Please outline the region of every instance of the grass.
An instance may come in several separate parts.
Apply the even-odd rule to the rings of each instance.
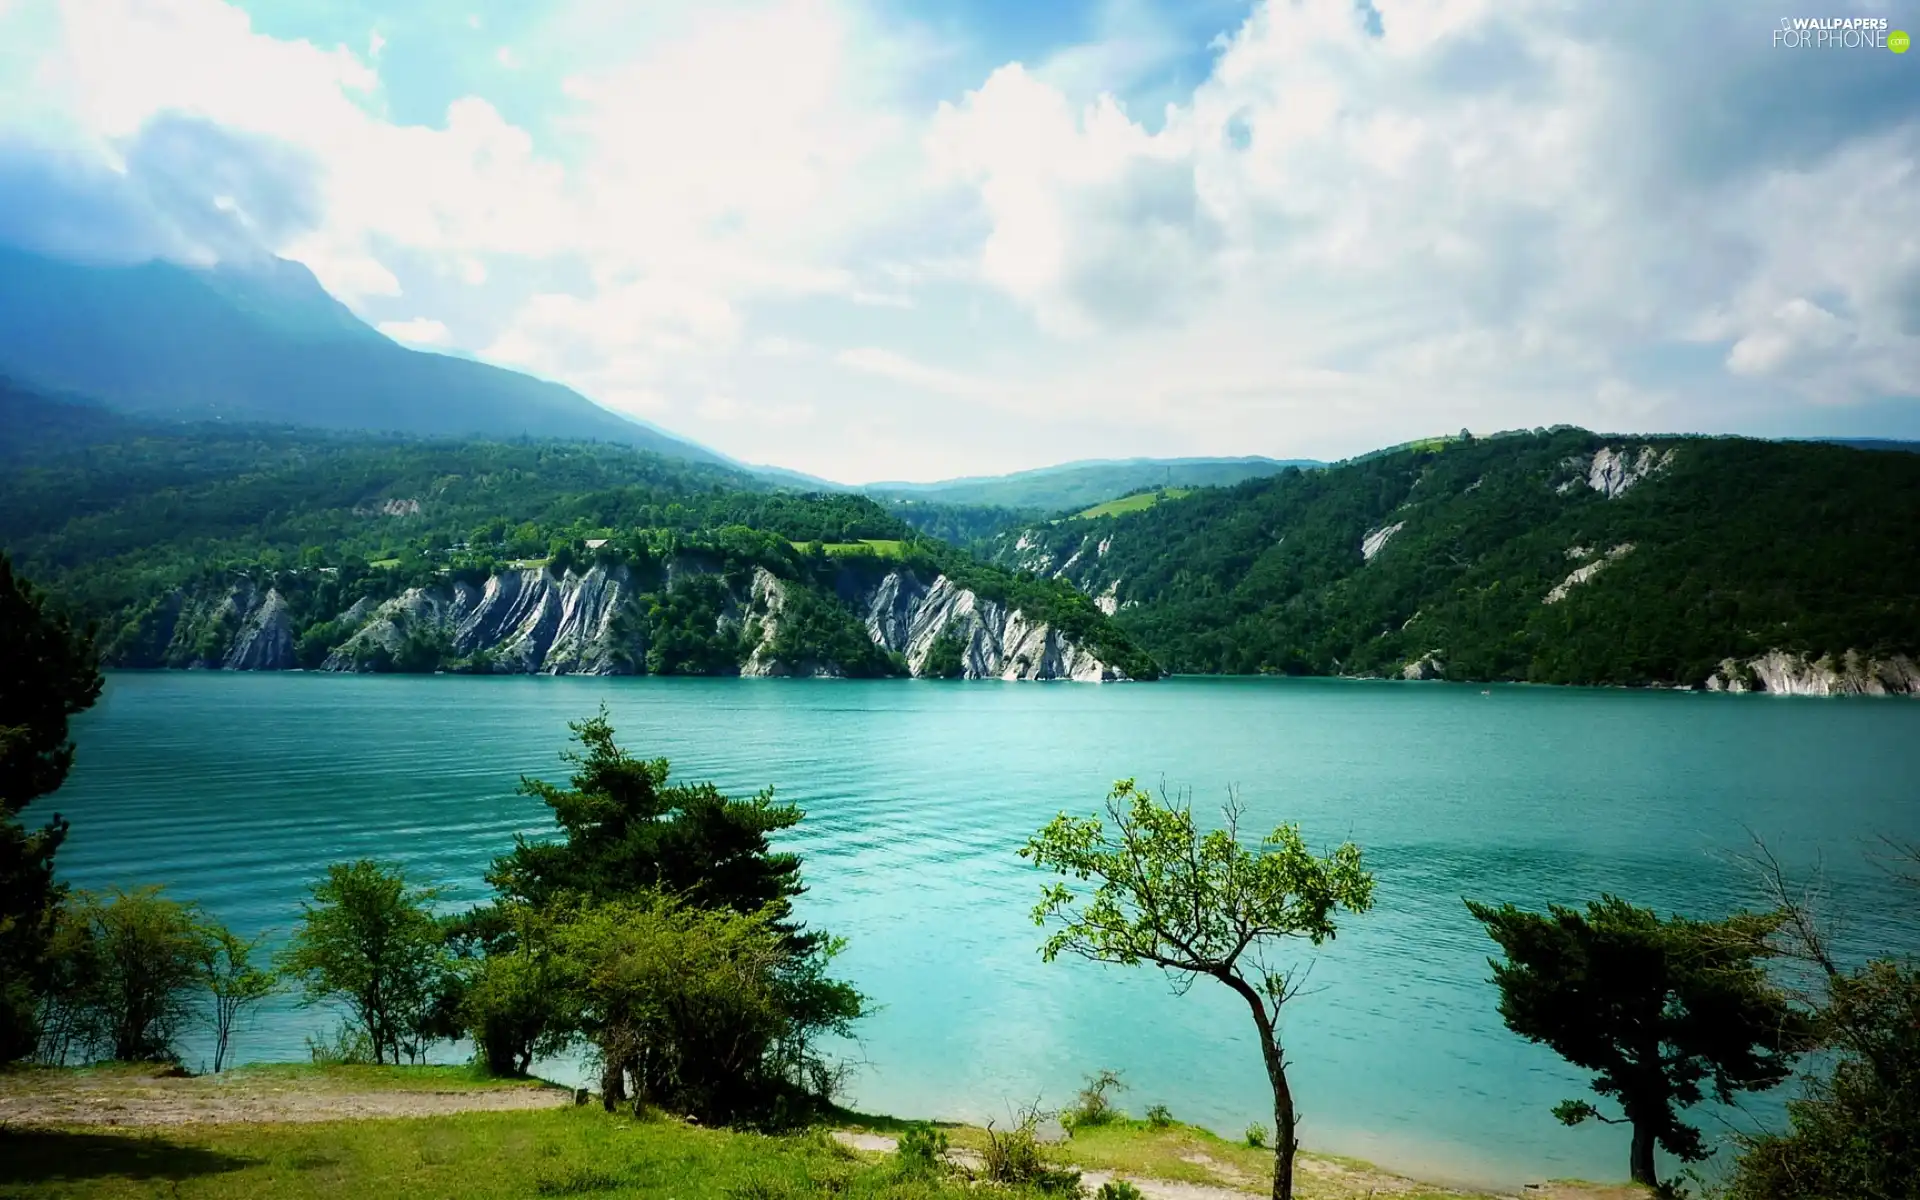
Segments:
[[[788,1200],[829,1195],[850,1200],[956,1200],[970,1193],[960,1183],[900,1179],[892,1161],[866,1161],[817,1134],[782,1138],[692,1128],[673,1121],[641,1122],[591,1106],[529,1112],[472,1114],[403,1120],[368,1120],[306,1125],[183,1126],[147,1132],[0,1129],[0,1197],[30,1200],[71,1196],[100,1200],[156,1196],[234,1200],[351,1196],[368,1200],[439,1197],[467,1200],[515,1200],[536,1196],[674,1197],[678,1200]]]
[[[392,569],[400,566],[400,559],[396,557],[369,561],[368,565],[370,568],[381,569]]]
[[[829,555],[850,555],[872,553],[882,558],[899,559],[904,557],[906,542],[898,539],[863,539],[850,542],[823,543],[824,552]],[[792,544],[797,549],[805,551],[811,543],[795,540]]]
[[[686,1200],[959,1200],[963,1197],[1040,1200],[1040,1193],[1008,1188],[981,1189],[959,1174],[929,1179],[906,1174],[896,1156],[847,1150],[822,1131],[779,1137],[691,1126],[670,1118],[642,1121],[592,1105],[310,1123],[187,1124],[136,1129],[0,1127],[0,1200],[184,1197],[193,1200],[298,1200],[326,1196],[492,1200],[538,1196],[667,1197]],[[1058,1164],[1130,1178],[1211,1185],[1263,1196],[1270,1186],[1272,1155],[1191,1126],[1120,1119],[1045,1148],[1045,1157]],[[275,1065],[249,1066],[216,1078],[223,1084],[265,1091],[458,1091],[551,1086],[533,1080],[492,1080],[468,1066],[412,1067]],[[1492,1200],[1404,1180],[1358,1160],[1302,1153],[1295,1176],[1300,1200],[1356,1200],[1378,1194],[1402,1200]],[[907,1121],[843,1111],[833,1125],[898,1136]],[[153,1068],[109,1066],[60,1073],[110,1086],[123,1075],[131,1084]],[[1573,1185],[1541,1193],[1562,1200],[1625,1200],[1628,1191]],[[980,1152],[987,1138],[981,1128],[942,1123],[955,1150]]]
[[[1176,500],[1191,494],[1193,488],[1171,487],[1152,491],[1138,493],[1105,502],[1077,513],[1073,519],[1094,519],[1140,511],[1152,507],[1163,499]]]
[[[538,1088],[554,1086],[537,1079],[495,1078],[476,1065],[429,1065],[386,1067],[363,1065],[257,1064],[236,1068],[212,1079],[223,1079],[235,1084],[267,1084],[298,1085],[323,1090],[415,1092],[459,1092]]]
[[[1068,1141],[1046,1147],[1043,1154],[1056,1164],[1138,1180],[1147,1179],[1241,1189],[1251,1194],[1266,1195],[1272,1182],[1273,1150],[1253,1149],[1200,1128],[1178,1123],[1157,1128],[1144,1121],[1121,1119],[1102,1126],[1077,1128]],[[1489,1195],[1423,1186],[1358,1160],[1303,1151],[1296,1160],[1296,1195],[1303,1200],[1356,1200],[1376,1194],[1402,1200],[1495,1200]],[[955,1150],[979,1153],[986,1147],[986,1132],[978,1127],[943,1125]],[[847,1125],[875,1132],[897,1132],[902,1122],[845,1113]]]

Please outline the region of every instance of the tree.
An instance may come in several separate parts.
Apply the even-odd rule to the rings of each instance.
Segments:
[[[786,952],[770,913],[743,915],[726,910],[700,910],[657,895],[585,907],[568,914],[557,929],[576,1020],[605,1068],[603,1097],[610,1106],[619,1099],[627,1077],[635,1081],[635,1101],[666,1105],[715,1123],[762,1116],[769,1098],[786,1081],[768,1078],[771,1052],[787,1026],[777,976]]]
[[[233,1031],[240,1015],[273,994],[280,984],[274,973],[254,965],[253,958],[264,940],[264,934],[247,940],[221,925],[213,924],[206,928],[200,966],[202,978],[213,999],[212,1021],[215,1040],[213,1072],[221,1072],[226,1064]]]
[[[1813,1016],[1823,1072],[1803,1076],[1801,1093],[1787,1103],[1788,1129],[1742,1137],[1742,1151],[1726,1183],[1727,1200],[1911,1200],[1920,1194],[1920,958],[1889,949],[1862,965],[1842,964],[1823,910],[1827,890],[1823,879],[1798,887],[1765,845],[1757,842],[1750,862],[1769,901],[1787,916],[1774,940],[1778,950],[1800,969],[1795,996]],[[1920,888],[1920,845],[1890,845],[1906,867],[1894,871],[1897,881]]]
[[[1272,1197],[1291,1200],[1297,1143],[1296,1110],[1277,1027],[1281,1009],[1297,990],[1286,972],[1271,965],[1267,955],[1288,939],[1304,939],[1317,946],[1336,937],[1336,912],[1363,913],[1372,906],[1373,877],[1363,868],[1360,849],[1349,842],[1320,857],[1309,852],[1295,826],[1283,824],[1251,850],[1239,841],[1239,802],[1229,799],[1223,828],[1201,833],[1187,803],[1162,800],[1130,779],[1116,783],[1105,804],[1109,823],[1060,814],[1021,849],[1021,856],[1062,876],[1098,884],[1090,895],[1081,895],[1066,883],[1048,884],[1034,913],[1035,924],[1055,927],[1041,948],[1047,962],[1065,953],[1093,961],[1131,966],[1146,962],[1176,975],[1180,991],[1201,977],[1218,980],[1246,1001],[1254,1021],[1273,1095],[1277,1137]]]
[[[1507,961],[1489,960],[1500,992],[1499,1011],[1510,1029],[1594,1074],[1593,1091],[1618,1102],[1624,1117],[1611,1119],[1586,1100],[1566,1100],[1553,1111],[1568,1126],[1590,1118],[1632,1126],[1631,1179],[1658,1188],[1655,1145],[1687,1163],[1710,1155],[1698,1130],[1682,1121],[1678,1113],[1711,1095],[1730,1104],[1736,1092],[1771,1088],[1787,1077],[1794,1055],[1806,1044],[1806,1022],[1765,973],[1766,941],[1783,920],[1781,913],[1739,914],[1717,922],[1668,918],[1609,895],[1578,910],[1553,904],[1545,915],[1470,901],[1466,905],[1504,952]]]
[[[97,701],[102,683],[91,631],[77,629],[62,615],[50,609],[38,591],[14,574],[9,558],[0,553],[0,1063],[31,1055],[38,1041],[38,1012],[48,980],[46,955],[63,889],[53,878],[53,858],[67,831],[67,823],[56,813],[40,830],[28,831],[18,818],[31,801],[54,792],[64,781],[73,761],[74,747],[68,736],[68,720]]]
[[[675,1096],[707,1113],[747,1113],[776,1122],[832,1089],[837,1073],[812,1047],[826,1033],[845,1033],[864,1010],[864,997],[827,973],[841,943],[792,921],[792,899],[802,893],[797,855],[773,851],[768,836],[801,820],[798,808],[774,804],[770,790],[745,801],[728,798],[710,784],[669,785],[669,763],[632,757],[618,746],[605,711],[570,727],[584,751],[566,754],[575,767],[569,788],[523,779],[523,791],[541,797],[554,812],[562,837],[546,843],[520,838],[488,875],[499,898],[452,921],[450,932],[469,960],[461,1016],[495,1072],[523,1072],[532,1058],[582,1036],[602,1047],[604,1096],[611,1105],[624,1093],[628,1075],[642,1094]],[[645,1053],[611,1053],[602,1032],[631,1026],[582,1015],[592,1008],[555,986],[563,930],[568,961],[578,966],[588,935],[614,937],[605,921],[582,924],[582,912],[599,912],[609,905],[626,906],[657,930],[683,919],[693,924],[662,943],[682,948],[685,937],[734,938],[740,931],[728,920],[749,920],[775,937],[779,948],[765,976],[776,1027],[764,1044],[753,1022],[712,1033],[728,1047],[689,1058],[653,1039]],[[694,1046],[694,1033],[682,1029],[667,1045]]]
[[[281,971],[302,984],[304,1004],[337,1003],[345,1008],[351,1024],[368,1037],[377,1063],[400,1062],[403,1042],[415,1034],[434,1005],[436,992],[450,966],[441,926],[430,910],[441,890],[410,887],[399,866],[363,860],[330,865],[325,876],[313,885],[311,901],[302,903],[302,917],[280,959]]]
[[[209,940],[208,926],[196,906],[168,898],[159,886],[114,892],[106,896],[87,895],[78,904],[77,915],[88,935],[95,974],[89,1000],[96,1013],[96,1028],[113,1061],[176,1061],[175,1041],[185,1025],[195,1017],[203,963]]]
[[[496,861],[488,879],[503,896],[542,906],[564,896],[603,902],[655,891],[670,893],[700,907],[729,908],[746,916],[771,908],[784,933],[800,948],[814,940],[790,923],[791,900],[802,893],[798,855],[772,850],[768,835],[793,827],[803,816],[795,806],[774,804],[771,788],[745,801],[727,797],[710,784],[668,785],[670,766],[665,759],[645,760],[628,755],[617,743],[604,707],[598,716],[568,725],[585,752],[565,754],[576,769],[565,789],[540,780],[522,779],[522,793],[538,797],[552,810],[564,837],[557,841],[533,842],[518,836],[514,851]]]
[[[463,949],[464,987],[458,1009],[459,1020],[480,1051],[491,1075],[524,1076],[536,1055],[564,1050],[570,1035],[559,987],[559,971],[553,950],[553,916],[522,901],[504,900],[464,913],[451,924],[454,943]]]

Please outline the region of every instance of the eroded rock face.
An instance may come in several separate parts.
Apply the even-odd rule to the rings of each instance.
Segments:
[[[943,574],[927,582],[911,571],[893,570],[876,580],[861,597],[868,633],[883,649],[903,655],[915,676],[924,673],[928,656],[942,636],[960,640],[962,676],[973,679],[1102,681],[1127,679],[1125,672],[1105,662],[1055,629],[959,586]]]
[[[1436,649],[1427,652],[1418,659],[1408,663],[1402,670],[1402,678],[1406,680],[1429,680],[1443,677],[1444,669],[1440,650]]]
[[[1663,452],[1643,444],[1637,453],[1629,447],[1618,450],[1604,446],[1594,454],[1591,460],[1569,459],[1566,465],[1584,470],[1584,485],[1610,499],[1617,498],[1645,479],[1671,466],[1674,452],[1671,448]],[[1561,485],[1559,490],[1562,494],[1575,490],[1583,481],[1577,477]]]
[[[1370,562],[1388,543],[1393,537],[1405,527],[1406,521],[1401,521],[1366,533],[1363,538],[1361,548],[1363,559]]]
[[[788,585],[763,567],[756,567],[749,587],[747,617],[743,619],[747,630],[759,633],[753,649],[741,667],[740,675],[750,677],[787,677],[842,678],[846,674],[841,665],[833,662],[813,659],[790,661],[776,658],[774,649],[788,601]]]
[[[613,675],[645,672],[649,623],[637,600],[714,573],[709,564],[675,560],[640,578],[630,567],[603,565],[554,577],[544,567],[506,571],[480,582],[453,579],[407,590],[382,602],[361,599],[333,620],[352,631],[321,664],[331,671],[455,669],[508,673]],[[957,640],[964,677],[1015,680],[1120,680],[1128,676],[1047,623],[981,597],[943,575],[925,580],[910,570],[864,566],[842,570],[835,591],[877,647],[904,658],[913,674],[923,674],[936,641]],[[283,596],[242,579],[220,592],[176,595],[156,631],[165,665],[254,670],[290,669],[298,665],[291,613]],[[719,611],[717,632],[740,636],[745,654],[738,671],[747,676],[840,677],[847,668],[837,661],[784,659],[774,650],[798,586],[758,567],[744,583],[728,584]]]
[[[1920,695],[1920,666],[1904,655],[1881,660],[1868,658],[1855,651],[1848,651],[1836,662],[1830,655],[1811,660],[1805,655],[1776,650],[1742,663],[1729,657],[1707,681],[1708,690],[1736,693],[1761,692],[1784,695],[1821,696],[1872,695]]]
[[[1634,543],[1624,543],[1610,549],[1604,557],[1589,562],[1573,571],[1559,584],[1549,591],[1542,601],[1550,605],[1565,599],[1572,589],[1587,582],[1609,565],[1633,551]],[[1566,552],[1569,558],[1585,558],[1591,555],[1591,549],[1584,547],[1573,547]]]
[[[375,607],[358,630],[327,657],[325,670],[355,670],[376,647],[398,654],[410,631],[444,636],[457,656],[489,655],[496,670],[514,673],[609,675],[631,673],[645,656],[645,640],[639,624],[617,621],[634,588],[628,569],[597,565],[586,572],[556,578],[540,567],[496,574],[481,585],[461,581],[410,590]]]
[[[295,647],[288,605],[277,590],[270,589],[244,613],[241,624],[220,665],[227,670],[284,670],[296,666]]]

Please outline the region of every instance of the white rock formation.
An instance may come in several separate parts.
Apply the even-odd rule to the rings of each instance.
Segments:
[[[1604,446],[1587,462],[1577,458],[1568,460],[1568,465],[1584,468],[1586,486],[1610,499],[1623,495],[1639,482],[1671,465],[1674,453],[1672,449],[1661,452],[1650,446],[1642,445],[1637,454],[1631,449],[1616,450]],[[1562,485],[1559,490],[1564,493],[1577,488],[1581,480],[1573,479]]]
[[[1729,657],[1707,681],[1708,691],[1741,693],[1756,692],[1801,696],[1892,695],[1920,696],[1920,666],[1906,656],[1872,660],[1852,650],[1845,653],[1837,664],[1830,655],[1811,660],[1805,655],[1776,650],[1742,663]]]
[[[448,636],[454,653],[465,656],[485,651],[504,672],[556,674],[613,674],[629,672],[645,652],[644,636],[636,623],[629,633],[616,628],[616,619],[634,588],[627,568],[596,565],[581,576],[570,572],[557,580],[542,567],[504,572],[478,586],[462,581],[407,591],[377,607],[362,626],[326,659],[326,670],[347,670],[376,645],[397,651],[410,629],[432,629]]]
[[[1361,550],[1364,560],[1371,561],[1399,531],[1403,529],[1406,523],[1402,521],[1397,523],[1367,532],[1362,539]]]
[[[241,623],[220,665],[227,670],[282,670],[295,666],[294,641],[288,606],[278,591],[270,588],[255,600],[254,587],[250,584],[243,588],[236,588],[230,595],[230,603],[245,598],[237,607],[242,612]]]
[[[962,674],[967,678],[1103,681],[1127,679],[1124,671],[1102,660],[1044,622],[1036,622],[1020,611],[981,597],[941,574],[928,584],[911,571],[892,570],[879,579],[863,597],[868,633],[881,648],[903,655],[914,674],[920,674],[936,641],[944,635],[961,639]]]
[[[1442,677],[1444,665],[1441,659],[1442,651],[1438,649],[1428,651],[1419,658],[1406,664],[1402,670],[1402,678],[1408,680],[1427,680]]]
[[[1551,605],[1565,599],[1572,589],[1590,580],[1607,566],[1628,554],[1634,549],[1634,543],[1623,543],[1610,549],[1605,556],[1576,569],[1546,595],[1542,603]],[[1583,547],[1576,547],[1568,551],[1568,557],[1584,557],[1591,554],[1591,550]],[[1582,553],[1578,556],[1574,555],[1576,550]]]

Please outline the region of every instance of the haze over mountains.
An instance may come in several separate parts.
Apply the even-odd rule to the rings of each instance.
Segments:
[[[298,263],[273,258],[254,265],[198,270],[158,260],[132,266],[92,266],[65,262],[0,247],[0,373],[45,390],[76,394],[120,411],[179,420],[240,420],[438,436],[535,437],[609,441],[698,461],[725,462],[724,456],[637,420],[611,412],[564,386],[475,361],[405,348],[359,320]]]

